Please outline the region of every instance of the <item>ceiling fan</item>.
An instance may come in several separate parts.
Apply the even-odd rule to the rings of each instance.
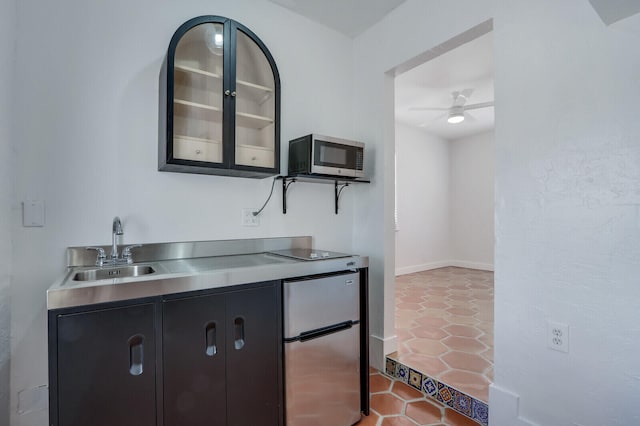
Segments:
[[[434,121],[441,119],[439,118],[447,117],[447,122],[451,124],[457,124],[463,122],[467,118],[474,120],[473,116],[472,116],[465,111],[494,106],[494,102],[491,101],[473,104],[466,104],[474,89],[465,89],[461,91],[453,91],[451,94],[453,101],[452,105],[449,107],[410,107],[409,111],[447,111],[443,114],[435,118]]]

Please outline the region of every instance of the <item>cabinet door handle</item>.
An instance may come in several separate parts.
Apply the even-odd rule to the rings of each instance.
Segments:
[[[133,376],[140,376],[143,372],[144,350],[144,335],[135,335],[130,337],[128,341],[130,358],[129,373]]]
[[[234,346],[236,350],[242,349],[245,343],[244,335],[245,333],[244,329],[245,327],[245,322],[243,318],[237,317],[234,321]]]
[[[231,92],[231,91],[227,89],[227,91],[226,89],[224,93],[225,95],[226,96],[230,96]]]
[[[217,352],[216,337],[216,322],[210,322],[205,325],[205,351],[206,355],[210,357],[214,356]]]

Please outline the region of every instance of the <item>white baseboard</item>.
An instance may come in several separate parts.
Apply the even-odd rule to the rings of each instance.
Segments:
[[[489,402],[490,406],[489,415],[489,424],[492,426],[537,426],[537,424],[530,421],[519,416],[519,397],[518,395],[495,384],[491,384],[489,388]]]
[[[451,266],[450,261],[440,261],[436,262],[432,262],[419,265],[397,268],[395,270],[395,274],[396,276],[408,274],[440,268],[444,267]]]
[[[385,371],[385,359],[386,355],[397,351],[397,336],[394,335],[385,339],[374,335],[370,335],[369,344],[369,362],[370,366],[381,371]]]
[[[489,271],[494,271],[494,265],[492,264],[477,262],[466,261],[460,260],[450,260],[450,266],[460,267],[464,268],[480,270]]]
[[[443,260],[445,261],[440,261],[411,266],[396,268],[395,271],[395,276],[403,275],[451,266],[472,269],[490,271],[494,271],[494,267],[493,264],[474,262],[459,260]]]

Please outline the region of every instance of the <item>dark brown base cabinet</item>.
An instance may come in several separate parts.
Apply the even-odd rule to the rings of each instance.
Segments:
[[[281,305],[281,288],[278,281],[152,298],[133,301],[53,310],[49,311],[50,426],[153,426],[244,425],[282,426],[283,420]]]
[[[117,307],[74,313],[65,313],[57,316],[57,363],[50,367],[50,374],[54,375],[57,389],[50,389],[52,408],[57,408],[57,416],[50,416],[50,425],[91,425],[102,426],[115,425],[156,425],[156,382],[155,367],[156,351],[155,330],[157,325],[155,316],[156,306],[150,303],[121,307]]]
[[[166,425],[203,425],[216,424],[233,426],[264,425],[278,425],[280,416],[278,391],[279,325],[276,304],[276,287],[270,286],[205,296],[167,300],[163,303],[163,347],[164,419]]]

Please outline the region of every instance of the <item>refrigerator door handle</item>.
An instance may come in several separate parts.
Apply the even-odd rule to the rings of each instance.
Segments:
[[[295,337],[289,338],[284,338],[285,343],[298,341],[303,342],[307,341],[352,328],[352,326],[359,323],[359,321],[355,321],[349,320],[329,326],[321,328],[300,333],[300,335]]]

